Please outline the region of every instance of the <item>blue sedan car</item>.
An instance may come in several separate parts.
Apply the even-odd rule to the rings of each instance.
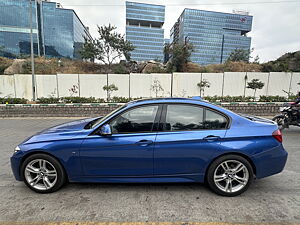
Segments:
[[[239,115],[220,107],[198,99],[172,98],[132,101],[104,117],[81,120],[60,125],[43,131],[29,138],[15,148],[15,152],[11,158],[11,165],[15,178],[20,181],[24,181],[27,186],[38,193],[49,193],[58,190],[67,182],[103,182],[107,183],[120,182],[128,183],[149,182],[206,182],[215,193],[226,196],[235,196],[244,192],[250,185],[254,178],[259,179],[279,173],[283,170],[287,159],[287,153],[283,147],[281,134],[276,124],[269,120],[250,116]]]

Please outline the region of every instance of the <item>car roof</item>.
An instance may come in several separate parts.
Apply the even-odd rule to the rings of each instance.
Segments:
[[[201,97],[185,98],[180,98],[174,97],[176,98],[170,97],[166,97],[168,98],[157,98],[141,99],[132,101],[128,103],[127,104],[128,107],[130,107],[147,104],[166,103],[177,103],[194,104],[210,108],[224,113],[229,116],[230,115],[231,116],[236,115],[235,113],[231,112],[231,111],[216,105],[207,101],[202,100]]]
[[[168,97],[166,98],[152,98],[135,100],[128,103],[126,104],[129,106],[133,106],[146,104],[165,103],[185,103],[202,105],[207,106],[214,108],[221,108],[207,101],[203,101],[200,97],[186,98],[178,98]]]

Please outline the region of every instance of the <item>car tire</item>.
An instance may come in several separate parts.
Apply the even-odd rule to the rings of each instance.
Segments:
[[[231,155],[226,155],[216,159],[209,167],[206,175],[206,179],[207,183],[211,190],[217,194],[224,196],[231,197],[237,196],[241,194],[246,191],[252,182],[254,176],[253,169],[251,165],[248,160],[241,156],[237,155],[229,154]]]
[[[32,190],[38,193],[50,193],[54,192],[58,190],[66,183],[67,179],[64,169],[58,160],[53,157],[46,154],[34,154],[25,159],[21,167],[21,173],[25,184]]]

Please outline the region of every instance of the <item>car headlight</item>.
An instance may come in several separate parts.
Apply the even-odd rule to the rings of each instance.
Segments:
[[[21,150],[19,146],[18,146],[14,149],[14,153],[16,153],[20,151]]]

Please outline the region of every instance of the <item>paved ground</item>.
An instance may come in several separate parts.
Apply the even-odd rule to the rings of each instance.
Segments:
[[[0,221],[9,221],[11,225],[16,221],[27,222],[58,221],[80,221],[84,222],[95,221],[105,222],[110,221],[156,222],[163,221],[172,221],[229,222],[276,222],[280,224],[284,222],[300,223],[300,129],[292,128],[284,132],[284,144],[289,154],[287,165],[283,173],[264,179],[255,181],[248,191],[239,197],[232,198],[220,197],[210,192],[204,185],[198,184],[70,184],[58,192],[51,194],[37,194],[28,189],[22,182],[15,181],[10,169],[9,158],[15,146],[29,136],[45,128],[67,121],[69,119],[0,119]]]

